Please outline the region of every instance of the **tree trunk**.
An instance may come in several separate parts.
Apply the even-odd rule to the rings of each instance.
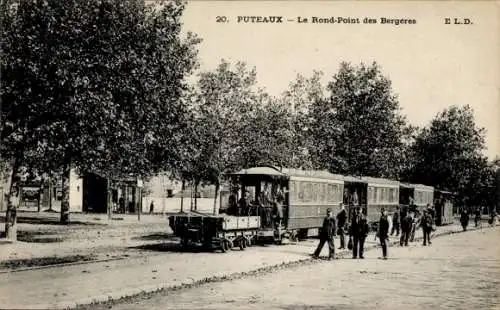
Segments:
[[[69,202],[70,196],[70,182],[71,166],[70,164],[66,164],[63,169],[62,180],[62,195],[60,215],[60,222],[63,224],[69,224],[70,218],[70,200]]]
[[[10,177],[9,193],[7,197],[7,206],[5,224],[5,238],[12,241],[17,241],[17,225],[16,227],[17,219],[17,209],[12,202],[12,198],[16,191],[18,187],[17,180],[17,175],[20,167],[20,163],[18,159],[15,159],[13,164],[12,173]]]
[[[216,215],[218,214],[219,208],[217,206],[217,199],[220,187],[220,182],[218,178],[215,183],[215,192],[214,199],[213,214]]]
[[[193,192],[193,190],[194,180],[193,180],[190,187],[190,211],[193,211],[194,209]]]
[[[38,199],[37,210],[39,212],[41,212],[41,199],[43,194],[43,190],[45,187],[45,178],[42,178],[40,183],[41,185],[39,191]]]
[[[197,197],[198,189],[199,181],[196,181],[194,185],[194,210],[197,211]]]
[[[106,179],[107,198],[106,200],[107,206],[107,211],[108,219],[111,220],[112,218],[112,190],[111,181],[108,176]]]
[[[182,182],[181,191],[182,195],[181,193],[181,213],[183,213],[184,196],[185,185],[185,181],[183,178]]]

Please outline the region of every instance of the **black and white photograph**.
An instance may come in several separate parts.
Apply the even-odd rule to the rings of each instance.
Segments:
[[[293,310],[500,309],[500,10],[499,1],[172,0],[0,0],[0,309],[38,309],[123,310],[150,309]]]

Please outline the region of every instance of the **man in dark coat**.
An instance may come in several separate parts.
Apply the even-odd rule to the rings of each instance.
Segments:
[[[327,209],[327,214],[324,219],[322,227],[320,231],[320,241],[316,250],[313,255],[314,258],[318,258],[325,243],[328,243],[329,251],[329,259],[333,259],[335,255],[335,251],[333,238],[336,234],[336,225],[335,220],[332,216],[332,212],[331,209]]]
[[[351,224],[349,228],[349,234],[352,239],[353,243],[353,259],[358,258],[358,250],[359,252],[359,258],[362,259],[364,258],[363,253],[364,255],[364,243],[369,231],[369,226],[365,216],[361,212],[361,208],[357,206],[354,216],[352,217]]]
[[[474,216],[475,227],[479,227],[478,226],[480,222],[481,216],[481,210],[478,206],[475,211],[475,218]]]
[[[332,215],[332,209],[327,209],[325,218],[323,221],[323,225],[321,228],[319,236],[319,242],[318,246],[314,252],[313,257],[318,258],[325,243],[328,243],[328,258],[332,260],[335,256],[335,246],[333,243],[333,236],[335,236],[335,219]]]
[[[396,236],[399,236],[400,232],[400,210],[398,205],[396,208],[396,210],[393,215],[392,221],[392,225],[391,236],[395,233],[393,232],[396,231]]]
[[[464,208],[463,207],[461,214],[460,221],[463,228],[463,231],[466,231],[469,221],[469,215],[466,209]]]
[[[423,232],[423,246],[427,246],[427,241],[429,245],[431,245],[430,236],[432,229],[433,222],[432,217],[429,211],[430,210],[424,210],[424,214],[422,218],[421,224]]]
[[[408,246],[409,237],[410,235],[413,222],[412,214],[408,212],[405,217],[401,220],[401,229],[400,246]]]
[[[379,222],[379,228],[378,235],[382,249],[383,255],[383,259],[387,259],[388,251],[388,246],[389,226],[390,226],[389,221],[387,216],[387,212],[383,207],[381,211],[381,216]]]
[[[337,220],[338,234],[340,238],[340,245],[339,249],[345,249],[345,227],[347,219],[347,213],[343,204],[341,202],[340,206],[341,210],[340,211],[336,216]]]

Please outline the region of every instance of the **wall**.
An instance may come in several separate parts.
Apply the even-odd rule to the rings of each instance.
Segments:
[[[70,202],[70,212],[82,212],[83,208],[83,182],[82,178],[79,177],[74,170],[71,170],[70,177],[70,193],[69,198]]]
[[[181,207],[181,198],[166,198],[149,196],[147,197],[143,197],[143,205],[142,209],[143,213],[149,213],[149,210],[151,201],[154,201],[154,213],[162,213],[164,209],[167,213],[175,212],[179,212]],[[213,209],[214,199],[212,198],[197,198],[197,210],[201,212],[207,212],[212,213]],[[184,198],[184,211],[189,211],[191,206],[191,198]],[[219,197],[216,202],[217,204],[217,210],[219,207]]]

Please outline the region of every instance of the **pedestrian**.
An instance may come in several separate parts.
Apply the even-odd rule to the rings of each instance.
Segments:
[[[364,243],[370,229],[367,221],[365,216],[361,212],[361,208],[357,207],[351,221],[351,224],[349,228],[349,235],[353,242],[353,259],[357,259],[359,254],[359,259],[364,259]]]
[[[424,214],[422,218],[421,224],[423,233],[423,246],[427,246],[427,241],[430,246],[431,244],[430,237],[431,231],[432,233],[433,220],[431,215],[428,209],[424,210]]]
[[[401,220],[401,229],[400,246],[408,246],[409,237],[410,235],[413,222],[412,213],[408,212],[405,217]]]
[[[335,253],[334,242],[333,238],[336,234],[335,220],[332,216],[332,211],[329,207],[327,210],[327,214],[324,219],[322,227],[320,233],[320,241],[316,250],[312,256],[315,258],[319,258],[319,255],[325,243],[328,243],[329,253],[329,258],[330,260],[335,257]]]
[[[340,245],[339,249],[345,249],[345,227],[347,220],[347,213],[343,204],[341,202],[340,205],[340,212],[336,215],[338,231],[337,232],[340,238]]]
[[[154,210],[154,201],[151,201],[150,206],[149,213],[152,214],[153,214]]]
[[[479,207],[477,207],[475,211],[475,217],[474,219],[475,223],[475,227],[477,228],[479,224],[481,217],[481,211]]]
[[[393,235],[396,230],[396,237],[399,236],[400,232],[400,209],[398,205],[396,208],[396,210],[393,215],[392,222],[391,236]]]
[[[413,218],[413,220],[411,228],[410,238],[410,242],[414,242],[416,229],[420,226],[421,216],[421,215],[418,210],[416,210],[412,218]]]
[[[379,226],[378,235],[382,249],[383,257],[383,259],[387,259],[388,253],[388,245],[389,225],[388,214],[387,212],[383,207],[381,211],[381,216],[379,222]]]
[[[464,207],[461,212],[461,214],[460,221],[464,232],[465,230],[466,232],[469,221],[469,215],[466,209]]]

